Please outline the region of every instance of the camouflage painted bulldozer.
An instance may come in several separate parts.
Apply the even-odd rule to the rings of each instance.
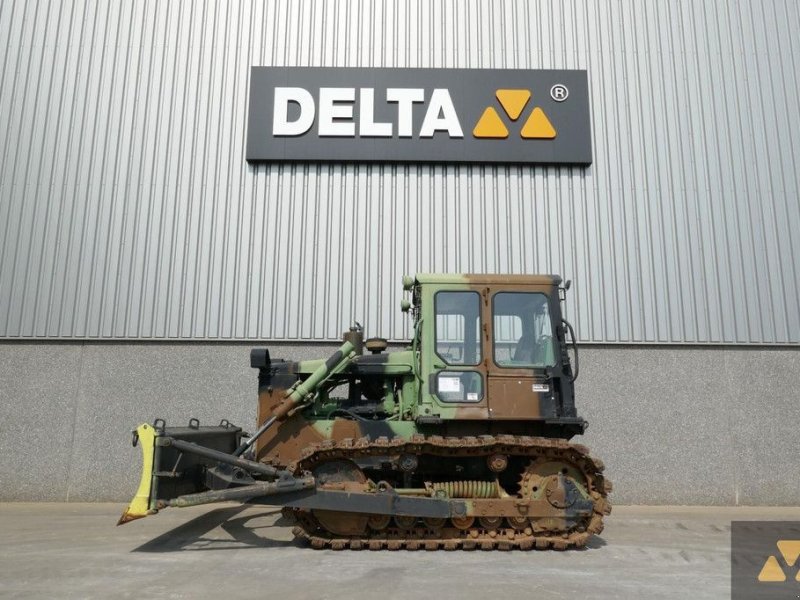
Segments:
[[[224,420],[219,426],[201,426],[193,419],[187,427],[167,427],[162,420],[136,428],[134,438],[142,448],[144,462],[140,489],[120,520],[120,524],[164,509],[231,500],[280,506],[295,523],[294,533],[315,548],[426,549],[518,549],[580,547],[602,530],[611,484],[603,475],[603,464],[583,446],[567,442],[588,425],[576,414],[573,385],[578,372],[574,330],[562,317],[561,308],[567,288],[558,276],[430,275],[403,278],[403,289],[411,295],[401,306],[413,318],[413,338],[408,349],[388,352],[386,339],[364,339],[359,325],[344,334],[343,345],[327,360],[293,361],[272,358],[266,349],[253,349],[250,364],[259,371],[258,430],[251,436]]]

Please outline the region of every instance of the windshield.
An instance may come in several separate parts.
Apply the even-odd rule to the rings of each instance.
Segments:
[[[552,326],[547,295],[542,293],[520,292],[502,292],[495,294],[493,301],[493,351],[495,363],[501,367],[546,367],[555,365],[555,354],[552,336]]]

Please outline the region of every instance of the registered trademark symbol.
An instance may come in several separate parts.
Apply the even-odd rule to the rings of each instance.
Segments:
[[[554,101],[559,102],[563,102],[568,98],[569,94],[569,90],[565,85],[561,84],[556,84],[551,87],[550,92],[551,97]]]

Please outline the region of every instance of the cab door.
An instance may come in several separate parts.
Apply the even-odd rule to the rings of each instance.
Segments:
[[[551,383],[546,370],[556,365],[556,354],[553,339],[553,326],[549,308],[550,296],[543,292],[521,290],[517,291],[498,291],[489,294],[490,298],[487,303],[485,320],[488,326],[486,333],[487,399],[490,419],[507,420],[548,418],[554,414],[555,405]]]
[[[443,418],[459,420],[485,420],[489,418],[486,400],[483,333],[483,299],[478,291],[459,286],[442,286],[432,292],[433,318],[432,335],[427,342],[424,358],[424,371],[428,374],[426,383],[434,405],[430,410]]]

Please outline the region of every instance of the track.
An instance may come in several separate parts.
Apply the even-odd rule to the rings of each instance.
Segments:
[[[527,464],[519,474],[519,485],[515,493],[495,500],[478,500],[487,496],[470,496],[471,491],[481,494],[486,482],[459,481],[448,490],[454,497],[469,498],[485,507],[480,517],[441,520],[346,513],[326,513],[298,510],[292,512],[298,523],[293,531],[296,537],[306,539],[313,548],[389,550],[457,550],[567,549],[585,546],[592,535],[603,530],[603,516],[610,513],[611,506],[607,499],[612,484],[602,476],[603,462],[590,456],[586,447],[559,439],[508,435],[469,437],[415,436],[411,438],[345,439],[337,443],[331,440],[306,448],[298,461],[289,467],[295,473],[314,472],[335,461],[368,461],[391,462],[401,456],[490,461],[490,457],[501,455]],[[530,500],[550,512],[529,516],[508,512],[515,500]],[[366,479],[362,474],[348,476],[353,485],[361,485]],[[496,513],[487,512],[494,506],[500,507]],[[580,512],[570,508],[579,505],[584,507]]]

